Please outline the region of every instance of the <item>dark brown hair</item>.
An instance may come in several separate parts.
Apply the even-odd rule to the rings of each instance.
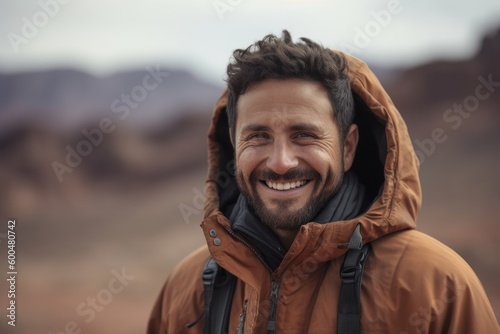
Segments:
[[[233,56],[227,68],[229,94],[228,95],[227,110],[229,126],[234,135],[234,130],[237,112],[236,107],[239,96],[247,90],[251,84],[268,79],[301,79],[317,81],[323,85],[327,91],[332,106],[334,117],[337,122],[342,140],[343,141],[354,118],[354,103],[349,80],[346,74],[347,62],[344,56],[326,48],[306,38],[300,38],[300,42],[294,43],[288,30],[283,30],[281,38],[271,34],[251,45],[246,49],[238,49],[233,52]]]

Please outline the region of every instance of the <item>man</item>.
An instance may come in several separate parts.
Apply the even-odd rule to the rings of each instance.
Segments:
[[[285,30],[281,39],[270,34],[245,50],[236,50],[228,67],[228,89],[217,102],[209,135],[209,167],[206,185],[205,218],[201,225],[208,244],[187,257],[170,275],[156,303],[149,324],[148,333],[203,333],[206,312],[201,274],[209,258],[213,257],[219,266],[236,278],[236,286],[231,298],[228,333],[335,333],[338,327],[340,279],[339,272],[349,247],[357,250],[356,237],[371,247],[365,262],[360,301],[360,330],[367,333],[500,333],[498,323],[480,282],[470,267],[453,251],[434,239],[415,230],[415,221],[421,202],[417,160],[404,121],[374,75],[364,63],[344,53],[328,50],[304,37],[296,44]],[[220,175],[235,175],[229,180]]]

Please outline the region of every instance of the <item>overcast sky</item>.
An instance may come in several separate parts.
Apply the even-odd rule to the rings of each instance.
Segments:
[[[101,0],[1,0],[0,5],[0,72],[7,72],[64,67],[72,67],[98,74],[105,74],[124,69],[141,68],[151,64],[180,65],[193,70],[204,78],[222,82],[227,62],[234,49],[245,47],[269,33],[279,34],[285,27],[295,38],[304,36],[320,42],[326,46],[347,51],[372,64],[391,66],[411,65],[437,58],[462,58],[475,54],[481,35],[500,25],[500,0],[440,0],[363,1],[303,0]]]

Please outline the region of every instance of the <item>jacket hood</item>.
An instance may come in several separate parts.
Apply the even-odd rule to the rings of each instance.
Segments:
[[[350,220],[333,224],[318,224],[310,223],[302,226],[295,241],[302,238],[311,239],[312,235],[326,237],[336,242],[339,248],[345,248],[356,226],[360,224],[363,243],[367,243],[397,231],[415,228],[417,215],[421,205],[421,192],[418,174],[418,162],[405,123],[400,114],[378,80],[365,63],[345,53],[348,64],[348,73],[355,102],[356,117],[355,122],[359,128],[359,142],[352,168],[366,188],[371,205],[362,215]],[[230,222],[222,216],[228,217],[237,199],[239,193],[234,176],[234,155],[230,139],[226,112],[227,92],[226,90],[217,101],[208,135],[208,173],[205,190],[205,220],[202,224],[208,241],[213,240],[209,235],[207,219],[214,218],[226,229],[230,229]],[[209,248],[213,254],[216,250],[209,241]]]

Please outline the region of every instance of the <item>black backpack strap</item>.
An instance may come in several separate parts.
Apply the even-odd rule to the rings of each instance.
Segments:
[[[236,284],[236,277],[226,271],[217,264],[212,257],[207,262],[202,276],[203,280],[205,309],[204,307],[205,323],[204,334],[223,334],[228,332],[229,321],[233,295]]]
[[[342,266],[340,270],[341,282],[338,304],[337,329],[337,334],[355,334],[360,333],[360,303],[361,281],[365,262],[370,250],[369,243],[361,247],[362,240],[358,224],[349,244],[349,249],[346,254]]]

